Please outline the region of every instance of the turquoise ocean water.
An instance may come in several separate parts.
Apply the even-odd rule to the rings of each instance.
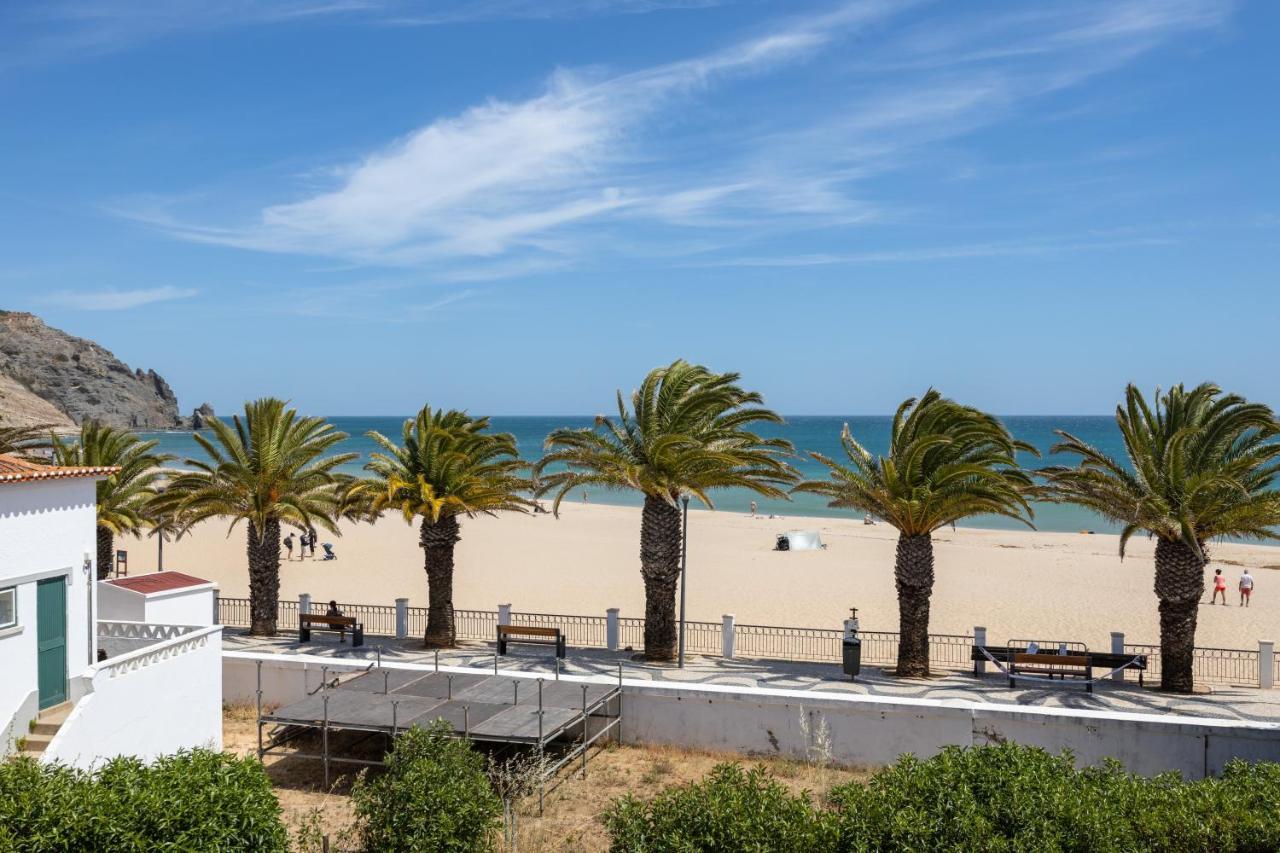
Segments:
[[[887,451],[891,419],[887,416],[793,416],[784,426],[759,429],[762,434],[785,436],[796,446],[799,456],[791,462],[808,478],[824,477],[825,468],[807,455],[810,450],[839,459],[843,454],[839,439],[843,423],[848,423],[856,438],[874,454]],[[1117,458],[1124,459],[1123,446],[1113,416],[1005,416],[1003,420],[1015,436],[1039,448],[1044,456],[1038,460],[1028,455],[1022,462],[1030,468],[1049,463],[1048,448],[1056,441],[1055,428],[1069,431]],[[592,426],[592,416],[496,416],[492,418],[493,429],[514,434],[522,457],[532,460],[539,458],[546,435],[555,428]],[[829,509],[818,495],[797,494],[791,501],[766,500],[742,490],[723,490],[712,495],[718,511],[747,512],[752,499],[758,500],[760,512],[796,516],[851,516],[848,511]],[[345,467],[349,472],[357,475],[375,446],[364,434],[373,429],[398,440],[404,418],[344,416],[328,419],[339,429],[349,435],[339,450],[359,453],[361,458]],[[1067,505],[1037,504],[1035,523],[1038,530],[1112,532],[1117,528],[1087,510]],[[161,450],[183,459],[200,454],[200,449],[189,432],[144,433],[144,437],[159,439]],[[587,496],[591,502],[624,505],[640,505],[640,497],[632,492],[610,492],[592,488]],[[981,517],[966,521],[966,526],[1007,529],[1022,527],[1017,522],[999,517]]]

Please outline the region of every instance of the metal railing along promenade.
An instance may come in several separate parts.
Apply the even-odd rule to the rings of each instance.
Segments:
[[[842,632],[837,629],[736,624],[734,629],[736,657],[793,661],[840,662]],[[608,644],[608,617],[599,616],[511,612],[511,622],[516,625],[557,628],[564,631],[568,645],[580,648],[606,648]],[[396,607],[390,606],[338,602],[339,610],[362,621],[367,636],[396,636]],[[967,669],[971,635],[930,635],[931,665],[944,669]],[[458,609],[454,611],[456,637],[460,640],[492,641],[496,635],[498,612]],[[686,621],[686,650],[691,654],[719,656],[723,652],[724,626],[718,622]],[[898,638],[897,632],[861,631],[863,662],[872,665],[893,665],[896,661]],[[218,599],[220,624],[230,627],[250,627],[249,599],[222,597]],[[640,651],[644,648],[644,618],[618,617],[618,648]],[[287,631],[298,630],[298,601],[279,601],[277,629]],[[427,608],[408,607],[406,635],[421,636],[426,630]],[[328,605],[316,602],[312,610],[322,612]]]
[[[1193,678],[1198,683],[1245,686],[1255,686],[1259,684],[1260,674],[1260,655],[1258,650],[1250,650],[1204,647],[1195,647],[1193,659]],[[1126,643],[1123,648],[1126,654],[1146,654],[1148,659],[1147,679],[1159,680],[1161,673],[1161,647],[1157,644],[1134,644]],[[1137,673],[1131,670],[1125,673],[1126,679],[1137,681]]]
[[[734,657],[787,661],[840,662],[842,633],[840,629],[733,624]],[[1194,678],[1199,683],[1231,685],[1258,685],[1260,681],[1260,652],[1255,650],[1196,647],[1194,661]],[[607,648],[609,618],[602,616],[511,612],[511,622],[516,625],[556,628],[564,631],[568,645],[580,648]],[[968,670],[971,665],[972,634],[929,634],[930,666],[942,670]],[[396,606],[338,603],[342,612],[364,623],[366,635],[396,636]],[[454,611],[456,639],[490,642],[495,638],[498,621],[497,611],[459,609]],[[859,630],[864,665],[891,666],[896,663],[899,640],[898,632]],[[691,654],[718,656],[724,651],[724,626],[717,622],[686,621],[686,650]],[[250,627],[248,598],[219,598],[219,623],[231,627]],[[640,651],[644,648],[644,618],[618,617],[618,648]],[[1147,679],[1160,678],[1160,645],[1125,643],[1124,653],[1148,655]],[[279,601],[277,628],[286,631],[297,631],[299,603],[295,600]],[[407,636],[422,636],[426,630],[427,608],[407,607]],[[1124,678],[1137,681],[1136,671],[1125,671]],[[1057,648],[1057,641],[1041,641],[1044,648]],[[327,604],[315,603],[312,608],[321,613]],[[1084,649],[1080,643],[1067,643],[1071,650]],[[1276,654],[1275,666],[1280,671],[1280,653]]]

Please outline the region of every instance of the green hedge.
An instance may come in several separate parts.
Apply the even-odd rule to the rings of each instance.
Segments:
[[[719,766],[701,782],[669,788],[649,803],[623,797],[604,817],[615,851],[787,851],[800,850],[883,851],[1232,851],[1247,853],[1280,850],[1280,765],[1231,762],[1221,778],[1184,783],[1175,773],[1148,779],[1127,774],[1114,764],[1077,771],[1068,753],[1057,757],[1039,749],[1010,744],[973,749],[949,748],[925,762],[907,755],[865,784],[852,783],[831,790],[824,808],[814,806],[807,795],[793,795],[761,769],[745,772],[733,763]]]
[[[836,827],[829,817],[817,809],[806,795],[794,795],[760,768],[744,771],[739,764],[719,764],[701,782],[668,788],[647,804],[629,795],[617,801],[604,817],[615,851],[728,851],[761,850],[798,852],[831,849],[837,840]]]
[[[46,765],[24,756],[0,764],[0,850],[28,853],[55,851],[280,851],[287,850],[287,833],[269,780],[258,762],[207,750],[192,750],[160,758],[148,766],[132,758],[115,759],[91,773],[56,764]]]
[[[352,791],[364,848],[370,851],[478,851],[491,845],[499,826],[502,807],[485,774],[485,759],[466,742],[452,737],[452,726],[438,720],[427,729],[415,728],[399,736],[386,758],[385,773],[360,775]]]
[[[1121,851],[1274,851],[1280,848],[1280,765],[1232,762],[1220,778],[1185,783],[1176,773],[1147,778],[1127,774],[1116,763],[1076,771],[1068,753],[1056,757],[1040,749],[1008,745],[966,750],[950,748],[926,762],[907,756],[875,776],[868,785],[845,785],[830,795],[839,824],[842,849]]]

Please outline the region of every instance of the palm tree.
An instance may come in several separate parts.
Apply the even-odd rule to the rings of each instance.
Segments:
[[[140,535],[140,531],[149,526],[149,504],[156,494],[156,486],[163,476],[161,466],[172,457],[153,452],[159,442],[155,440],[144,441],[132,432],[103,425],[94,421],[87,421],[82,424],[78,438],[71,442],[52,435],[51,442],[55,464],[64,466],[117,467],[118,471],[96,484],[97,514],[97,575],[99,580],[108,578],[113,566],[115,537],[124,534]]]
[[[428,583],[428,617],[424,640],[427,646],[451,646],[456,642],[453,608],[454,547],[460,539],[460,518],[506,511],[526,511],[533,504],[527,496],[530,482],[521,475],[528,465],[519,459],[514,435],[489,433],[489,419],[454,410],[434,410],[425,405],[415,418],[404,422],[400,445],[377,432],[366,433],[384,452],[374,453],[365,467],[373,478],[355,483],[356,496],[363,490],[369,502],[363,506],[357,496],[347,500],[352,512],[359,516],[375,515],[390,507],[399,510],[408,524],[420,518],[419,537]]]
[[[249,573],[251,634],[262,636],[275,636],[278,606],[281,523],[305,529],[317,525],[336,534],[335,517],[339,506],[338,479],[332,469],[356,458],[356,453],[325,455],[328,450],[348,436],[318,417],[301,417],[282,400],[266,398],[244,404],[244,416],[233,416],[234,427],[219,419],[211,419],[212,439],[198,432],[192,435],[208,458],[186,460],[195,470],[178,474],[157,501],[157,511],[179,517],[184,529],[211,517],[230,518],[232,528],[242,520],[247,522],[247,554]]]
[[[1130,537],[1143,531],[1156,538],[1154,590],[1159,600],[1161,643],[1161,688],[1168,691],[1189,692],[1193,689],[1193,659],[1198,606],[1203,593],[1207,541],[1222,537],[1278,539],[1275,527],[1280,524],[1280,494],[1272,489],[1280,468],[1280,428],[1271,409],[1205,383],[1188,391],[1180,383],[1163,394],[1157,391],[1154,411],[1134,385],[1127,385],[1124,406],[1117,406],[1116,419],[1127,451],[1127,466],[1068,432],[1057,431],[1062,440],[1052,451],[1079,456],[1078,466],[1051,466],[1038,472],[1047,479],[1047,497],[1085,507],[1122,526],[1119,549],[1122,560]]]
[[[0,454],[11,454],[26,458],[32,457],[33,452],[37,454],[35,461],[42,461],[37,452],[49,450],[52,446],[51,434],[53,427],[49,425],[4,426],[0,417]]]
[[[845,424],[841,439],[849,464],[842,464],[816,452],[809,455],[829,468],[829,480],[801,482],[795,490],[828,496],[832,507],[848,508],[874,514],[899,530],[895,564],[895,581],[899,605],[900,640],[896,673],[901,676],[927,676],[930,672],[928,639],[930,600],[934,579],[933,531],[980,514],[1002,515],[1030,525],[1033,513],[1026,496],[1033,483],[1016,461],[1016,451],[1037,452],[1030,445],[1016,440],[996,417],[952,401],[931,388],[922,398],[903,401],[893,419],[888,456],[875,457],[857,442]]]
[[[738,387],[738,373],[717,374],[679,359],[668,366],[652,370],[632,396],[629,410],[620,390],[617,396],[618,419],[598,415],[595,428],[557,429],[546,438],[547,453],[536,468],[543,492],[556,491],[554,510],[557,514],[562,500],[572,489],[589,486],[640,491],[644,496],[640,540],[640,562],[645,591],[645,655],[648,660],[669,661],[676,655],[675,593],[680,569],[682,523],[679,505],[682,498],[692,495],[708,508],[714,508],[708,491],[715,488],[743,487],[766,497],[787,498],[783,487],[799,478],[782,457],[793,452],[790,442],[780,438],[764,439],[747,428],[754,423],[782,423],[781,416],[762,406],[762,395]],[[566,466],[544,474],[550,466]]]
[[[347,474],[335,474],[338,502],[335,515],[338,519],[349,522],[375,524],[382,514],[375,507],[378,492],[381,486],[380,482]]]

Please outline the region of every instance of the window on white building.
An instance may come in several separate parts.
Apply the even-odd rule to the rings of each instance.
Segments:
[[[17,624],[17,604],[16,587],[0,588],[0,629],[11,627]]]

